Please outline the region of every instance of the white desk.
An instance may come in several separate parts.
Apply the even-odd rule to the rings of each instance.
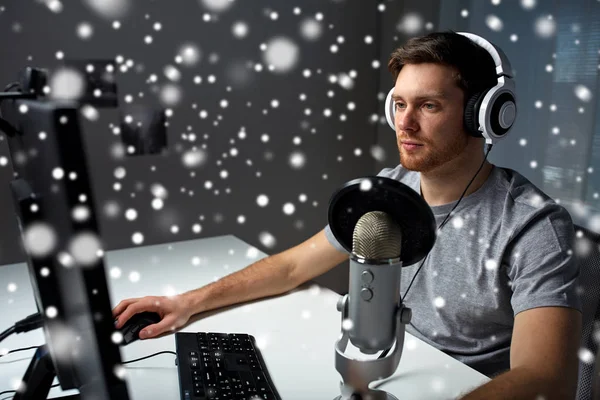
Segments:
[[[341,317],[335,306],[340,295],[330,290],[313,284],[307,284],[287,294],[200,315],[181,331],[199,331],[237,333],[248,333],[255,336],[275,385],[283,400],[333,399],[339,394],[339,375],[334,364],[334,344],[340,333]],[[105,255],[107,273],[113,306],[125,298],[149,295],[170,295],[196,288],[245,267],[266,255],[236,237],[230,235],[217,237],[111,251]],[[402,399],[451,399],[487,382],[489,378],[407,333],[401,361],[396,373],[378,386]],[[125,366],[131,400],[144,399],[179,400],[178,378],[174,355],[165,354]],[[18,320],[36,311],[35,304],[25,263],[0,266],[0,332]],[[15,382],[19,382],[34,351],[30,350],[0,358],[0,391],[14,389]],[[164,350],[175,350],[173,334],[161,338],[134,342],[121,350],[123,360],[130,360]],[[10,349],[44,344],[42,329],[22,334],[13,335],[0,344],[0,348]],[[110,270],[118,266],[122,273],[119,278],[110,277]],[[73,391],[62,392],[56,387],[50,393],[50,397],[77,392]],[[139,272],[139,280],[131,282],[129,274]],[[16,283],[17,289],[11,292],[7,289],[10,283]]]

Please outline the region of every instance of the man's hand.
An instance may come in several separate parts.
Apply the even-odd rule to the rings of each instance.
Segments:
[[[183,326],[193,314],[187,298],[182,295],[172,297],[160,296],[148,296],[140,298],[132,298],[121,301],[113,310],[113,317],[118,319],[115,328],[120,329],[126,321],[130,319],[135,314],[146,311],[158,313],[161,318],[161,322],[145,327],[138,336],[142,339],[153,338],[165,332],[171,332]]]

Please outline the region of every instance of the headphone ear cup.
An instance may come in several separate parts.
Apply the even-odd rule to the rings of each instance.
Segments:
[[[481,101],[484,97],[486,92],[478,92],[470,97],[465,104],[463,121],[466,132],[471,136],[479,138],[483,137],[481,133],[478,129],[479,124],[478,122],[479,112]]]
[[[394,102],[392,98],[393,92],[395,88],[396,87],[392,87],[388,93],[386,97],[385,106],[385,114],[387,122],[391,129],[395,131],[395,117]]]

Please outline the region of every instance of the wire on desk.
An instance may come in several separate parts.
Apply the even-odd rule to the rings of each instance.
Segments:
[[[161,351],[147,356],[136,359],[123,362],[122,364],[125,364],[137,362],[142,360],[146,359],[162,354],[172,354],[176,356],[178,355],[175,352],[171,351]]]
[[[177,355],[175,352],[171,351],[162,351],[153,354],[136,359],[123,362],[122,364],[125,364],[137,362],[142,360],[156,356],[162,354],[172,354],[176,356]],[[12,350],[11,350],[4,354],[0,354],[0,358],[12,353],[34,349],[41,347],[42,346],[32,346],[30,347],[19,348]],[[0,391],[0,395],[2,394]]]
[[[162,354],[172,354],[176,356],[178,355],[175,352],[171,351],[162,351],[153,354],[136,359],[131,360],[123,362],[122,364],[125,364],[137,362],[146,359]],[[23,351],[31,349],[36,349],[40,346],[31,346],[33,347],[21,348],[9,351],[7,354],[14,353],[14,352]],[[10,393],[16,393],[16,390],[6,390],[8,391],[4,391],[0,392],[0,396]],[[60,384],[56,384],[50,387],[54,388]],[[5,399],[0,399],[3,400]]]
[[[37,349],[42,346],[33,346],[29,347],[19,348],[12,350],[11,350],[4,354],[0,354],[0,358],[1,358],[9,354],[33,349]]]

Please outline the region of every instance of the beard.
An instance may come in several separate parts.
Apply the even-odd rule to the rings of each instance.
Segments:
[[[400,157],[400,164],[408,170],[425,173],[429,172],[443,165],[459,156],[464,151],[468,144],[468,137],[465,135],[461,135],[452,141],[436,145],[425,142],[423,146],[416,151],[410,152],[404,149],[399,139],[396,139]]]

